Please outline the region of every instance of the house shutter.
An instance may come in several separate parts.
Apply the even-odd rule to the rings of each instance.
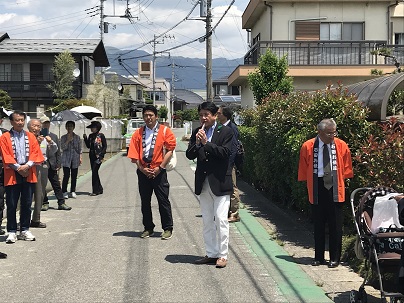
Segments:
[[[296,23],[295,21],[295,40],[319,40],[320,38],[320,22],[311,22],[303,21],[305,22],[299,21],[301,22],[297,21]]]

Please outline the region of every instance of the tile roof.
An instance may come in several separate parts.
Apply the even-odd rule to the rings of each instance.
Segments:
[[[5,39],[0,42],[0,53],[16,54],[23,53],[59,53],[68,49],[72,54],[76,53],[83,54],[92,54],[95,50],[100,42],[100,39]]]
[[[204,101],[202,97],[195,93],[189,90],[185,89],[174,89],[174,101],[183,101],[187,103],[188,104],[199,104],[203,102]]]
[[[92,56],[96,62],[96,66],[100,66],[104,67],[109,66],[109,63],[103,43],[100,39],[10,39],[7,33],[0,32],[0,56],[5,55],[46,54],[58,54],[66,50],[67,50],[74,55],[83,55]]]

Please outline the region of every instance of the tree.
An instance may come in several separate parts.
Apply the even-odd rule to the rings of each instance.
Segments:
[[[11,109],[12,107],[12,100],[11,98],[6,91],[0,89],[0,107],[3,107],[7,109]]]
[[[180,119],[183,121],[194,121],[199,120],[199,116],[198,111],[195,107],[195,109],[187,109],[183,111],[180,110],[176,111],[175,115]]]
[[[158,113],[158,117],[163,119],[167,119],[168,112],[168,108],[165,106],[161,106],[160,108],[159,106]]]
[[[85,106],[94,106],[95,104],[96,103],[92,100],[82,99],[66,99],[68,100],[64,100],[56,106],[52,108],[52,111],[56,113],[64,110],[68,110],[78,106],[84,105]]]
[[[145,100],[145,104],[151,104],[151,105],[153,104],[153,100],[151,99],[146,91],[143,91],[143,97]]]
[[[396,90],[398,91],[393,91],[391,95],[390,96],[387,107],[387,114],[388,116],[395,115],[402,115],[404,111],[404,90]]]
[[[293,90],[293,81],[291,77],[287,76],[288,66],[287,57],[285,56],[279,59],[269,48],[266,53],[260,57],[258,70],[249,74],[248,79],[249,84],[253,92],[257,105],[261,105],[264,99],[274,92],[280,92],[283,94],[287,94]]]
[[[54,77],[54,83],[50,84],[47,86],[53,93],[55,97],[55,103],[60,103],[68,99],[73,98],[73,82],[75,79],[73,72],[75,68],[75,61],[71,53],[67,50],[55,56],[54,64],[52,70]]]

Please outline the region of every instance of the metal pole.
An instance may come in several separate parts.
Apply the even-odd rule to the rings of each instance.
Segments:
[[[175,79],[174,66],[174,60],[172,57],[172,63],[171,65],[172,69],[171,86],[170,103],[170,121],[171,127],[173,127],[173,123],[174,119],[173,120],[174,106],[174,90],[175,88],[174,83]]]
[[[152,72],[153,72],[152,78],[153,94],[153,105],[154,107],[156,102],[155,93],[155,75],[156,67],[155,69],[156,53],[156,35],[154,35],[153,44],[153,60],[152,64],[153,64]]]
[[[104,31],[104,2],[107,0],[100,0],[100,35],[101,41],[103,41]]]
[[[207,94],[206,99],[208,101],[213,101],[212,86],[212,47],[211,32],[212,28],[211,23],[212,14],[211,10],[212,0],[207,0],[207,6],[206,27],[206,81],[207,88],[206,90]]]

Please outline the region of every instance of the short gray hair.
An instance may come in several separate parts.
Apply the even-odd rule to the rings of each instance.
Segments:
[[[35,121],[39,122],[41,125],[40,119],[33,118],[35,119],[30,119],[27,124],[27,127],[31,127],[32,122]]]
[[[337,128],[337,125],[335,121],[333,120],[335,119],[330,118],[328,119],[323,119],[317,126],[317,130],[326,130],[324,129],[330,126]]]

